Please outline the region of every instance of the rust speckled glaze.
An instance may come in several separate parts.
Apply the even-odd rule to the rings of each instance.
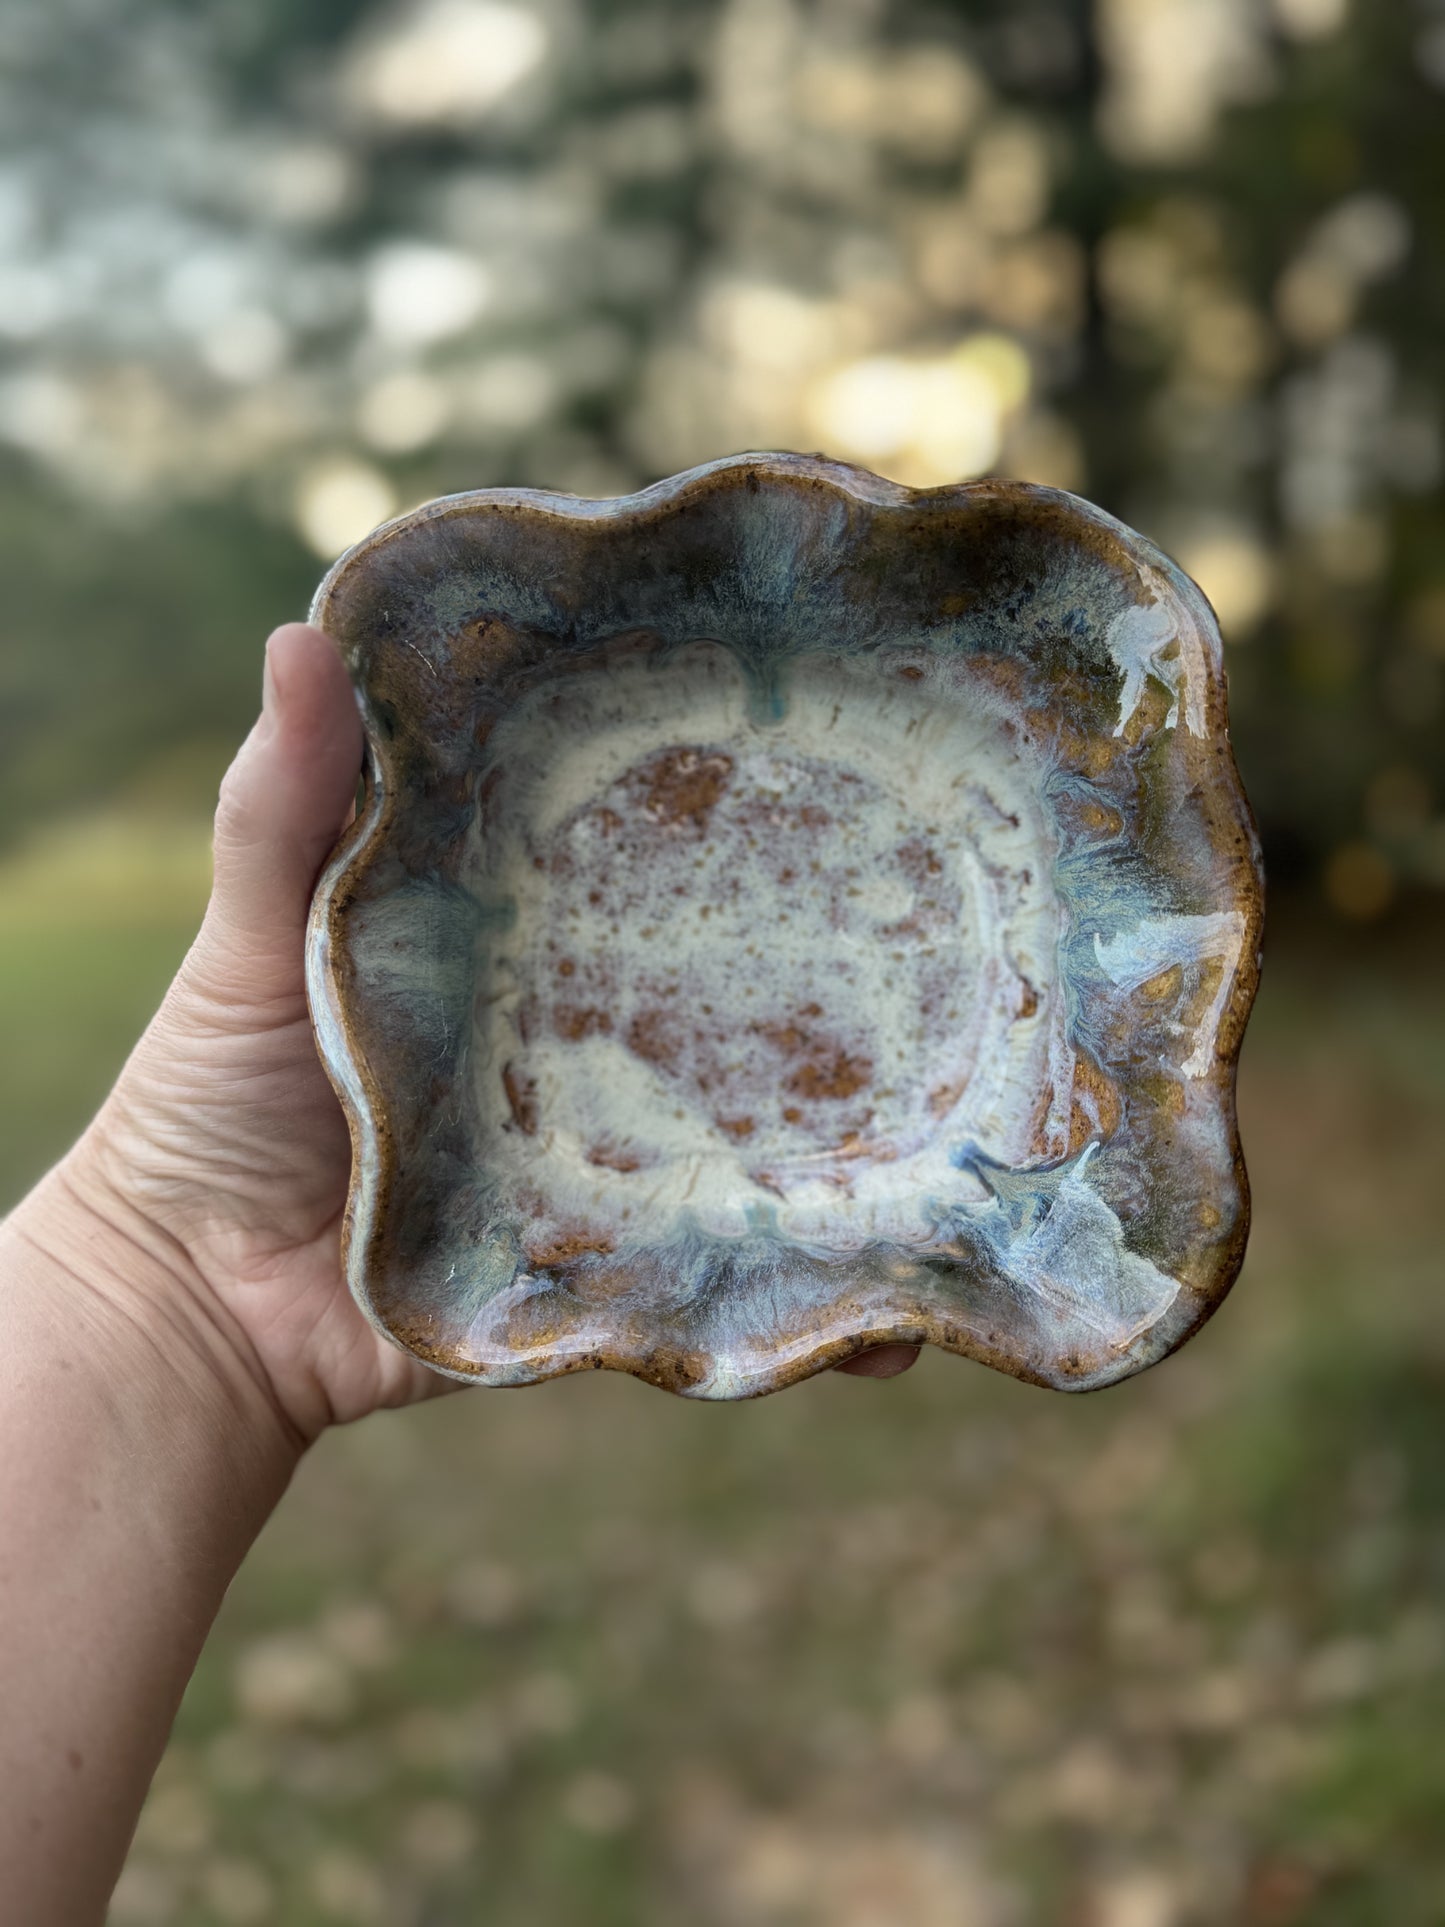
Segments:
[[[443,1372],[498,1385],[606,1366],[697,1397],[741,1397],[780,1388],[882,1341],[926,1341],[1058,1389],[1098,1388],[1162,1358],[1207,1318],[1239,1271],[1249,1212],[1234,1115],[1234,1065],[1257,979],[1263,889],[1257,840],[1230,753],[1219,636],[1199,590],[1151,544],[1075,496],[1002,481],[915,492],[824,459],[774,454],[727,458],[615,501],[495,489],[435,501],[372,534],[330,570],[311,613],[345,653],[369,741],[366,802],[317,886],[307,976],[319,1046],[352,1124],[355,1163],[344,1245],[351,1289],[377,1328]]]

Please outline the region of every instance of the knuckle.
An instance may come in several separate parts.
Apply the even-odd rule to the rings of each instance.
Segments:
[[[217,854],[255,841],[259,828],[254,789],[247,776],[244,749],[227,769],[220,783],[214,821],[214,832]]]

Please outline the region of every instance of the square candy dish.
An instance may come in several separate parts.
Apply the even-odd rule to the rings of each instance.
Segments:
[[[442,1372],[497,1385],[605,1366],[693,1396],[730,1399],[779,1389],[881,1342],[930,1342],[1048,1387],[1097,1388],[1154,1362],[1186,1338],[1220,1301],[1241,1264],[1249,1210],[1234,1115],[1234,1064],[1257,978],[1263,890],[1256,836],[1231,757],[1219,636],[1199,590],[1150,544],[1078,497],[1005,481],[914,491],[824,459],[774,454],[724,459],[615,501],[496,489],[441,499],[377,530],[330,570],[311,613],[345,653],[369,741],[365,801],[315,892],[307,976],[319,1046],[352,1124],[355,1160],[344,1242],[351,1290],[379,1330]]]

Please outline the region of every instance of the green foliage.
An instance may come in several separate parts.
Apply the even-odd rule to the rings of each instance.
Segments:
[[[226,757],[259,704],[261,641],[275,623],[303,616],[320,568],[293,537],[234,503],[196,505],[115,521],[93,515],[37,480],[12,474],[0,480],[0,576],[5,582],[5,647],[0,657],[0,840],[8,844],[48,818],[123,799],[150,772],[162,799],[181,811],[209,808]]]
[[[0,484],[7,637],[0,683],[0,802],[6,834],[86,799],[123,792],[147,763],[200,737],[196,783],[249,716],[260,632],[302,605],[316,567],[287,526],[335,552],[336,513],[308,521],[307,492],[338,458],[367,465],[356,512],[503,481],[609,494],[738,446],[827,446],[914,481],[996,468],[1080,488],[1178,553],[1216,598],[1231,647],[1237,740],[1277,883],[1321,877],[1338,910],[1374,915],[1397,885],[1445,880],[1445,529],[1440,501],[1445,265],[1440,37],[1412,0],[1225,0],[1200,14],[1157,0],[1148,35],[1119,0],[909,0],[852,8],[810,0],[595,0],[575,8],[406,9],[354,0],[205,8],[142,0],[105,17],[71,0],[20,6],[0,82],[0,272],[20,275],[0,328],[0,432],[18,451]],[[827,380],[877,357],[935,366],[981,331],[1007,335],[1027,356],[1029,396],[928,454],[829,408]],[[432,323],[437,254],[444,273],[481,269],[478,312]]]

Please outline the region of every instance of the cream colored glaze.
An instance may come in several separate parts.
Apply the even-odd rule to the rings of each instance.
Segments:
[[[1044,760],[965,672],[818,657],[793,663],[775,715],[728,649],[699,642],[658,664],[638,655],[561,677],[520,700],[491,745],[500,777],[480,813],[466,883],[482,903],[515,908],[511,929],[488,935],[488,964],[477,987],[473,1080],[488,1176],[534,1225],[533,1251],[593,1240],[593,1249],[668,1238],[680,1223],[724,1239],[764,1227],[810,1248],[844,1253],[881,1240],[917,1246],[935,1234],[942,1213],[989,1196],[961,1155],[1016,1166],[1063,1154],[1073,1077],[1058,976],[1061,911],[1052,882],[1056,835],[1042,796]]]

